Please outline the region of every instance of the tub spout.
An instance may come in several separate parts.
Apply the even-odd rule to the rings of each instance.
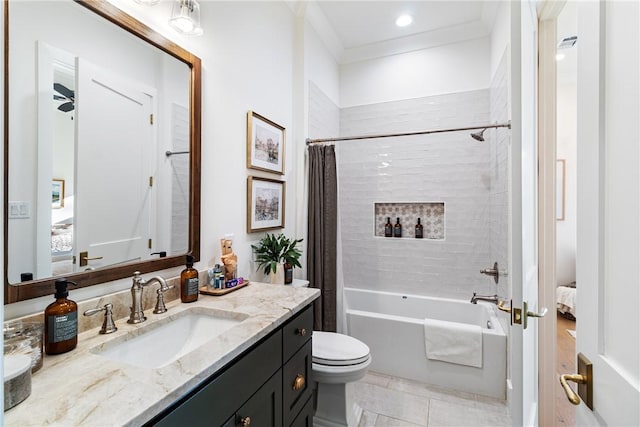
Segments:
[[[492,295],[488,296],[478,295],[474,292],[472,297],[470,301],[473,304],[477,304],[477,301],[486,301],[491,302],[497,305],[499,301],[498,295]]]

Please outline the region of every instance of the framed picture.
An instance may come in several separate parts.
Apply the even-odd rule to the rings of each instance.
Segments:
[[[565,220],[565,159],[558,159],[556,166],[556,220],[561,221]]]
[[[261,170],[280,174],[284,174],[285,132],[285,128],[258,114],[250,110],[247,115],[247,168]]]
[[[64,185],[65,181],[61,179],[52,179],[52,209],[56,209],[64,207]]]
[[[247,232],[249,233],[280,228],[284,228],[285,200],[285,182],[276,180],[249,176],[247,186]]]

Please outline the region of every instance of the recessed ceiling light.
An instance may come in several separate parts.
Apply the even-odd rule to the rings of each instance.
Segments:
[[[412,23],[413,19],[412,15],[405,14],[400,16],[396,19],[396,25],[400,27],[404,27],[409,25]]]
[[[561,53],[557,53],[555,59],[558,61],[560,61],[564,59],[565,58],[565,54]]]

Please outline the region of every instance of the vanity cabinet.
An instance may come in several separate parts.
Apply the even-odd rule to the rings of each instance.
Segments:
[[[311,335],[313,323],[313,314],[312,305],[307,307],[267,337],[245,352],[229,364],[198,385],[190,392],[145,425],[164,426],[221,426],[225,427],[266,426],[302,426],[309,425],[313,411],[311,375]]]

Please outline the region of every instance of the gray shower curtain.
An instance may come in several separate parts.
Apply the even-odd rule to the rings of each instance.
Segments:
[[[309,161],[308,236],[307,241],[307,273],[310,286],[321,290],[321,295],[314,305],[314,330],[329,331],[336,332],[336,251],[337,229],[337,184],[335,150],[333,145],[310,145],[308,149]]]

